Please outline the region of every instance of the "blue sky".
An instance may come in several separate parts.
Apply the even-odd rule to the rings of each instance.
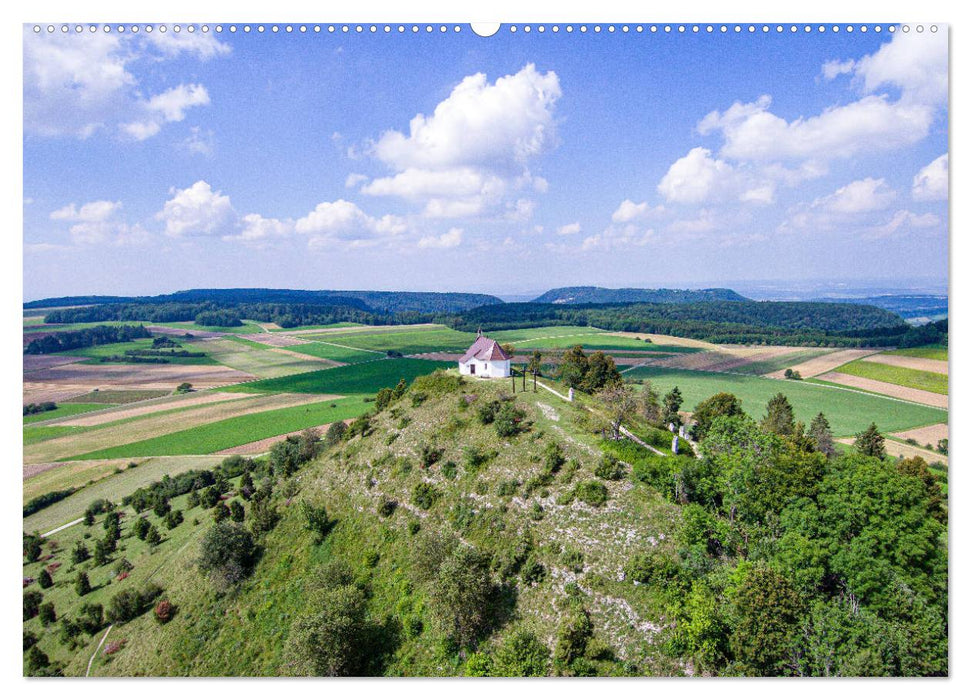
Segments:
[[[24,298],[69,294],[154,293],[196,287],[368,288],[515,293],[565,285],[694,286],[744,280],[947,278],[947,35],[860,32],[652,33],[502,32],[488,39],[463,32],[265,33],[34,33],[27,27],[24,38]]]

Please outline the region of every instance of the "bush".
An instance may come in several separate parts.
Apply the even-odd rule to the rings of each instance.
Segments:
[[[40,671],[49,667],[50,663],[49,657],[37,646],[33,644],[26,655],[27,665],[28,671],[35,674]]]
[[[143,541],[145,540],[151,525],[147,518],[137,517],[131,527],[131,531],[138,539]]]
[[[594,471],[595,475],[600,478],[606,480],[618,480],[622,479],[625,473],[624,468],[618,459],[612,455],[604,454]]]
[[[443,464],[441,468],[443,476],[447,479],[452,480],[456,478],[457,474],[457,466],[454,461],[449,460]]]
[[[154,547],[161,543],[162,538],[158,530],[155,525],[151,525],[146,535],[145,540],[148,544]]]
[[[54,585],[52,577],[50,573],[46,567],[40,571],[38,578],[38,583],[42,589],[49,589]]]
[[[254,499],[249,511],[249,516],[250,528],[254,536],[261,537],[272,530],[279,521],[280,516],[275,507],[270,504],[268,498]]]
[[[625,579],[635,583],[655,585],[661,585],[675,579],[679,574],[679,568],[676,562],[668,557],[656,551],[634,555],[624,567]]]
[[[342,421],[336,421],[329,426],[324,438],[324,442],[326,446],[331,447],[341,442],[345,437],[348,430],[347,424]]]
[[[486,425],[492,424],[496,417],[497,412],[500,406],[500,402],[493,400],[494,401],[484,402],[479,404],[476,410],[477,417],[481,424]]]
[[[107,620],[113,624],[118,624],[130,621],[144,613],[163,590],[155,584],[148,583],[139,591],[129,589],[114,595],[109,603],[106,613]]]
[[[301,504],[301,511],[305,520],[305,529],[310,531],[313,536],[314,543],[318,545],[321,544],[329,532],[333,525],[328,515],[326,508],[323,504],[316,506],[304,500]]]
[[[232,522],[241,523],[245,520],[245,509],[241,502],[235,500],[230,503],[230,515]]]
[[[23,553],[25,558],[28,563],[36,562],[40,558],[42,551],[43,538],[36,534],[25,534],[23,536]]]
[[[575,496],[588,505],[596,507],[602,506],[608,499],[608,490],[600,481],[587,481],[581,483],[575,488]]]
[[[472,445],[464,447],[465,469],[473,474],[479,471],[479,469],[499,454],[494,450],[488,451],[478,446]]]
[[[174,614],[174,607],[169,600],[162,600],[154,607],[154,616],[157,622],[164,624],[171,620]]]
[[[398,504],[394,499],[383,498],[382,499],[378,507],[378,513],[383,517],[388,517],[392,516],[397,508]]]
[[[284,652],[287,672],[300,676],[348,676],[360,674],[367,660],[368,650],[365,641],[368,637],[369,627],[366,614],[366,601],[362,591],[350,584],[319,591],[313,598],[313,604],[306,607],[306,611],[293,622]]]
[[[43,599],[43,594],[38,591],[31,591],[23,592],[23,621],[31,619],[39,614],[39,609]]]
[[[563,565],[573,572],[579,573],[583,571],[584,563],[584,556],[582,551],[567,547],[563,552],[561,556],[561,561]]]
[[[499,437],[512,437],[522,432],[524,426],[523,423],[526,415],[525,411],[513,402],[505,402],[500,408],[497,413],[494,421],[496,432]]]
[[[249,575],[257,558],[257,548],[252,535],[239,525],[223,522],[213,526],[203,537],[198,565],[203,572],[208,574],[219,583],[227,586],[237,584]]]
[[[429,510],[435,503],[440,496],[439,492],[432,484],[425,482],[421,482],[414,487],[412,495],[416,505],[424,510]]]
[[[77,620],[83,631],[88,634],[94,634],[104,627],[104,616],[102,604],[92,603],[84,603],[79,610]]]
[[[427,445],[422,445],[420,448],[420,452],[419,463],[422,468],[430,468],[442,457],[443,449]]]
[[[491,602],[494,590],[491,578],[488,558],[472,548],[464,546],[454,551],[442,564],[437,574],[433,600],[437,608],[438,617],[446,637],[453,639],[461,646],[468,646],[478,639],[492,621]]]
[[[88,575],[85,571],[79,571],[75,581],[75,592],[80,597],[86,595],[91,591],[91,587]]]
[[[550,654],[549,650],[536,636],[533,632],[524,630],[517,630],[508,635],[494,652],[492,666],[490,675],[502,677],[526,677],[545,676],[549,662]]]
[[[173,510],[166,514],[165,519],[165,525],[168,530],[173,530],[185,520],[181,510]]]
[[[38,609],[38,618],[42,625],[47,626],[57,621],[57,616],[54,603],[49,601],[47,602],[41,603]]]
[[[517,480],[507,480],[499,483],[497,491],[497,495],[501,497],[515,496],[518,492],[521,483]]]
[[[23,517],[27,517],[73,494],[76,490],[72,488],[63,490],[45,493],[30,500],[23,507]]]

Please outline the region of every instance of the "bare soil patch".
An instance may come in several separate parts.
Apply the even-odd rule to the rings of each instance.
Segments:
[[[34,382],[93,388],[174,389],[179,383],[188,382],[197,388],[207,388],[253,380],[255,375],[215,365],[160,365],[156,366],[134,365],[88,365],[76,364],[59,366],[33,372],[30,378]]]
[[[629,338],[634,338],[640,340],[650,339],[653,344],[713,349],[717,349],[722,347],[706,341],[658,334],[627,332],[610,332],[602,334],[608,337],[613,336]]]
[[[279,354],[283,354],[304,360],[321,364],[321,368],[343,366],[346,364],[332,360],[302,353],[284,348],[277,347],[272,349],[271,351]]]
[[[52,462],[29,464],[23,464],[23,480],[25,481],[33,477],[53,469],[59,468],[69,470],[77,469],[82,471],[89,469],[93,466],[104,466],[113,470],[115,468],[124,468],[131,460],[127,458],[107,460],[85,460],[62,462]]]
[[[884,447],[888,456],[908,458],[915,457],[920,457],[929,463],[940,462],[947,466],[948,462],[948,457],[939,453],[913,446],[897,442],[893,440],[885,440]],[[855,438],[840,438],[836,442],[852,445]]]
[[[936,447],[938,440],[947,439],[949,435],[949,427],[947,423],[942,423],[924,427],[912,429],[895,433],[893,435],[902,439],[914,439],[921,445],[931,444]]]
[[[260,334],[255,334],[239,335],[238,337],[255,342],[274,347],[285,347],[304,344],[311,342],[282,333],[262,333]]]
[[[820,356],[792,366],[791,369],[800,373],[803,378],[810,378],[831,371],[844,364],[873,354],[878,351],[871,349],[844,349]],[[785,370],[780,370],[764,375],[770,378],[783,379]]]
[[[874,354],[864,358],[864,361],[923,371],[933,372],[941,374],[948,375],[948,361],[896,355]]]
[[[24,404],[51,401],[65,401],[89,393],[92,387],[84,385],[56,384],[30,381],[23,384],[22,396]]]
[[[88,427],[124,419],[179,408],[183,408],[227,401],[238,400],[244,398],[244,394],[221,392],[207,392],[201,393],[182,394],[160,401],[154,401],[127,408],[113,409],[69,417],[57,425]]]
[[[948,409],[948,396],[926,391],[904,387],[897,385],[836,372],[828,372],[817,377],[818,379],[850,387],[873,392],[896,398],[932,406],[943,409]]]
[[[88,358],[56,355],[23,355],[23,372],[24,374],[57,366],[82,361]]]

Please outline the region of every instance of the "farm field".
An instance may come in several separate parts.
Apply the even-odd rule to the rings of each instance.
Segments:
[[[311,357],[301,358],[251,341],[230,336],[222,338],[207,340],[194,345],[203,348],[220,364],[263,379],[280,377],[312,371],[334,365],[325,359],[316,360]]]
[[[61,403],[54,410],[33,414],[23,416],[23,422],[25,425],[59,419],[96,410],[102,410],[107,407],[105,404],[95,403]]]
[[[947,375],[949,374],[948,361],[880,353],[881,354],[871,355],[863,359],[864,362],[869,362],[896,367]]]
[[[886,352],[885,354],[890,355],[929,359],[943,361],[948,361],[948,348],[941,345],[930,345],[913,348],[902,348]]]
[[[247,443],[357,416],[364,412],[368,406],[363,397],[350,397],[274,410],[267,410],[194,427],[148,439],[107,448],[80,455],[75,458],[84,460],[171,455],[190,455],[209,454]]]
[[[948,394],[948,379],[947,375],[908,368],[889,365],[876,362],[856,361],[838,367],[834,372],[910,388],[942,394]]]
[[[344,345],[358,349],[385,352],[391,350],[407,355],[438,351],[463,351],[469,347],[476,337],[474,333],[466,333],[442,327],[425,328],[427,329],[394,331],[382,330],[371,333],[361,331],[345,334],[308,335],[304,339],[321,340],[338,345]]]
[[[268,329],[273,333],[288,333],[304,331],[339,329],[343,329],[359,327],[363,327],[363,324],[348,322],[339,322],[330,324],[296,326],[288,328],[284,328],[270,324],[260,324],[264,327]]]
[[[797,419],[808,424],[818,412],[823,412],[827,417],[836,436],[854,435],[867,427],[872,420],[882,432],[891,432],[946,422],[948,412],[929,406],[922,406],[877,395],[806,382],[777,380],[754,376],[647,367],[638,367],[625,374],[626,378],[650,380],[655,389],[663,394],[677,385],[684,398],[683,410],[692,410],[697,403],[719,392],[731,392],[741,400],[744,410],[758,420],[764,415],[766,402],[777,393],[785,394],[793,406]]]
[[[152,349],[152,338],[145,338],[123,343],[115,343],[82,348],[64,352],[63,355],[87,358],[81,362],[85,364],[99,364],[102,358],[106,358],[114,356],[125,356],[126,351],[143,351]],[[180,357],[176,355],[164,354],[162,358],[168,360],[168,364],[191,365],[212,365],[217,363],[214,359],[208,356],[200,357]],[[186,344],[180,348],[192,352],[201,352],[205,350],[194,344]],[[170,349],[166,348],[162,350],[167,353]],[[125,364],[122,360],[118,364]],[[128,364],[135,364],[133,361]]]
[[[363,350],[348,346],[343,343],[339,344],[332,343],[328,341],[319,340],[305,343],[298,346],[301,354],[313,356],[336,363],[347,364],[354,364],[384,358],[384,353],[380,351]]]
[[[225,388],[230,391],[261,393],[283,392],[348,395],[361,394],[372,394],[385,387],[393,387],[402,378],[409,382],[416,377],[429,373],[441,367],[452,367],[453,363],[406,358],[398,359],[383,359],[286,377],[245,383]]]
[[[58,425],[66,425],[86,427],[96,426],[149,414],[159,414],[166,411],[176,410],[240,398],[238,394],[226,392],[208,391],[201,391],[163,397],[159,399],[152,399],[134,404],[124,404],[111,408],[99,407],[103,410],[94,413],[70,417],[66,420],[59,421]]]

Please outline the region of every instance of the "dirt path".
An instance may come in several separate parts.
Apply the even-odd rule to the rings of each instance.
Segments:
[[[836,372],[828,372],[817,377],[817,379],[885,395],[891,397],[948,410],[948,396],[931,392],[900,386],[889,383]]]
[[[113,627],[112,623],[107,629],[104,634],[96,649],[90,658],[87,667],[85,676],[87,677],[90,676],[90,673],[93,662],[96,657],[97,653],[100,651],[106,640],[108,635]]]
[[[948,375],[948,362],[946,361],[904,356],[879,354],[866,357],[864,361],[923,371],[933,372],[941,374]]]
[[[844,364],[880,352],[876,349],[845,349],[826,354],[795,365],[789,368],[800,373],[803,378],[810,378],[831,371]],[[783,379],[785,370],[779,370],[763,376],[778,379]]]
[[[47,538],[54,534],[84,521],[84,518],[82,517],[67,523],[51,530],[41,535],[42,538]]]

